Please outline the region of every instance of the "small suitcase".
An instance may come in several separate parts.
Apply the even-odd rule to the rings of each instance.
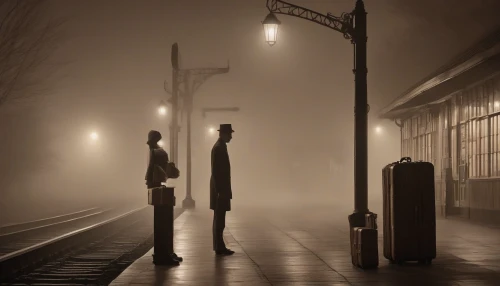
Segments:
[[[388,165],[383,170],[383,233],[384,257],[393,262],[401,263],[405,261],[416,261],[423,263],[430,264],[436,256],[436,227],[435,204],[434,167],[430,162],[412,162],[408,156],[399,161]]]
[[[354,227],[353,230],[353,244],[352,260],[354,265],[364,269],[374,268],[378,267],[379,263],[378,254],[378,232],[376,229],[363,227]]]
[[[373,213],[370,213],[365,215],[365,227],[376,229],[378,229],[377,220],[377,214]]]

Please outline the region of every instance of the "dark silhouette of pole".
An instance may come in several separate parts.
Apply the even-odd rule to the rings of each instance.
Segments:
[[[186,199],[193,201],[193,208],[194,206],[194,200],[192,199],[191,190],[191,111],[189,111],[187,116],[187,151],[186,176]],[[184,200],[183,202],[183,208],[185,205]]]
[[[186,125],[187,138],[186,139],[186,186],[186,196],[182,203],[183,208],[187,209],[195,207],[195,201],[192,197],[191,190],[192,177],[191,154],[191,118],[193,106],[193,92],[190,86],[190,76],[189,72],[184,80],[185,86],[184,92],[185,92],[184,96],[187,120]]]
[[[352,13],[344,13],[339,17],[335,16],[330,13],[326,15],[280,0],[267,0],[267,7],[270,12],[263,22],[264,28],[266,31],[266,40],[271,46],[276,43],[278,27],[281,23],[274,14],[282,14],[305,19],[330,28],[343,34],[344,38],[350,39],[354,46],[355,102],[355,134],[354,183],[355,187],[354,194],[354,209],[353,213],[349,218],[352,227],[359,226],[364,226],[365,214],[370,213],[368,209],[368,152],[367,148],[368,128],[368,115],[369,108],[367,100],[367,21],[365,8],[362,0],[357,0],[355,8]]]
[[[355,55],[355,111],[355,183],[355,213],[360,213],[364,214],[368,213],[368,166],[368,154],[367,148],[368,127],[367,129],[368,122],[367,83],[367,33],[366,12],[364,6],[363,1],[357,0],[354,12]]]
[[[172,66],[172,82],[173,86],[172,89],[172,96],[171,100],[172,108],[172,118],[170,126],[170,160],[178,165],[178,135],[179,131],[178,120],[178,105],[179,83],[179,77],[178,48],[178,44],[174,43],[172,46],[171,56]]]

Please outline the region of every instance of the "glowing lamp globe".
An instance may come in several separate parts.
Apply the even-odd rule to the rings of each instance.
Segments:
[[[168,110],[168,108],[164,101],[162,100],[159,105],[158,110],[158,114],[161,116],[165,116],[167,114]]]
[[[164,115],[168,112],[167,111],[166,107],[162,106],[160,106],[158,111],[160,115]]]
[[[90,134],[90,138],[93,142],[94,141],[98,140],[99,137],[97,132],[91,132]]]
[[[278,28],[281,23],[273,13],[271,11],[266,17],[262,23],[264,28],[266,42],[271,46],[272,46],[277,43],[277,38]]]

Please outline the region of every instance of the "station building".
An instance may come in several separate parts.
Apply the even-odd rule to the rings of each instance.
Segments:
[[[433,163],[435,168],[436,200],[436,215],[441,216],[459,216],[475,220],[500,222],[500,28],[471,47],[449,63],[411,87],[382,110],[380,117],[393,120],[401,129],[401,156]]]

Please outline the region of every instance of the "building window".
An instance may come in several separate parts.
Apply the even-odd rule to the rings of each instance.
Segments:
[[[427,112],[422,113],[418,116],[411,119],[411,152],[411,156],[413,160],[421,160],[435,164],[436,164],[436,150],[437,138],[436,140],[437,132],[437,127],[439,118],[438,114],[434,114],[427,111]]]
[[[478,172],[477,177],[488,177],[489,175],[489,135],[489,127],[488,129],[489,122],[489,118],[483,118],[485,119],[478,120],[477,123],[479,139],[478,150]]]
[[[498,156],[500,147],[498,141],[499,131],[498,112],[500,112],[500,77],[495,79],[491,79],[464,92],[461,101],[461,116],[460,121],[462,126],[459,131],[463,134],[458,144],[463,148],[466,143],[466,150],[460,150],[460,157],[465,157],[468,171],[468,176],[477,178],[484,177],[499,176],[499,160]]]
[[[410,119],[403,121],[402,132],[402,157],[406,157],[410,156],[411,157],[411,119]]]
[[[490,131],[491,160],[491,176],[500,177],[500,115],[497,115],[490,118],[490,127],[491,133]]]
[[[441,130],[441,147],[442,153],[441,157],[443,161],[442,163],[442,167],[443,169],[450,168],[451,166],[451,161],[450,163],[451,156],[449,148],[449,128],[449,111],[450,113],[449,107],[445,105],[445,106],[442,107],[441,114],[442,121]]]
[[[459,97],[460,99],[460,107],[461,105],[460,112],[460,121],[465,121],[469,119],[469,107],[468,96],[470,92],[466,91]],[[457,117],[457,112],[459,108],[457,105],[456,108],[454,119],[454,125],[456,125],[457,121],[459,121]]]
[[[476,120],[477,100],[476,92],[477,88],[473,88],[467,92],[469,105],[467,106],[469,111],[469,119],[471,120],[465,123],[467,130],[464,130],[465,133],[466,131],[467,145],[469,177],[478,177],[480,173],[479,172],[478,143],[479,139],[478,124]]]
[[[418,155],[418,131],[419,133],[418,126],[418,121],[416,117],[415,117],[411,119],[411,126],[412,146],[412,152],[410,157],[414,160],[418,160],[419,156]]]
[[[500,77],[497,77],[493,82],[492,80],[491,89],[491,103],[493,107],[493,111],[492,113],[500,112]]]
[[[451,162],[452,174],[454,178],[458,177],[458,158],[457,158],[459,143],[458,145],[459,140],[457,132],[458,118],[460,112],[465,112],[460,107],[458,103],[458,98],[454,98],[451,103],[451,152],[450,156],[451,158]]]

